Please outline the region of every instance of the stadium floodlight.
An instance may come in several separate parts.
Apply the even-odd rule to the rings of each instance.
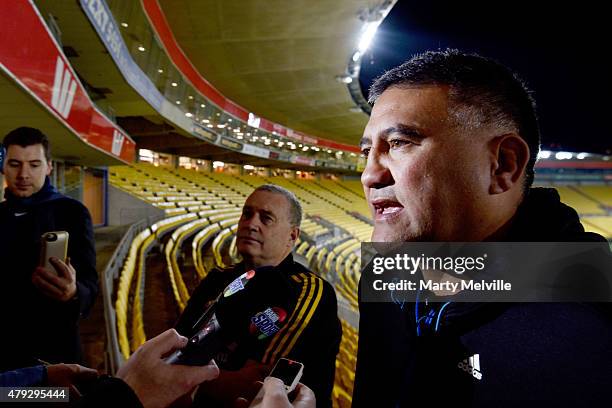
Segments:
[[[540,159],[546,159],[550,158],[551,154],[551,152],[546,150],[541,150],[538,154],[537,158]]]
[[[121,25],[122,27],[126,28],[128,27],[128,23],[124,22],[122,22]]]
[[[178,83],[177,82],[173,82],[172,81],[171,86],[176,87],[178,86]]]
[[[187,112],[186,111],[185,116],[189,118],[193,117],[193,114],[189,112]]]
[[[225,165],[225,163],[221,161],[213,161],[213,168],[223,168]]]
[[[576,159],[582,160],[589,156],[589,154],[588,153],[580,152],[582,153],[578,153],[576,157],[578,158]]]
[[[242,167],[246,170],[255,170],[255,167],[252,165],[247,164]]]
[[[161,68],[156,71],[161,74],[162,73],[164,72],[163,69],[162,70]]]
[[[200,107],[202,108],[205,108],[206,106],[206,105],[202,103],[201,105],[200,103]]]
[[[363,54],[367,50],[371,43],[375,35],[379,25],[381,21],[372,21],[366,23],[363,29],[358,45],[358,51]]]
[[[565,152],[561,151],[556,153],[555,156],[556,159],[559,160],[571,159],[573,156],[574,155],[570,152]]]
[[[145,46],[144,48],[141,44],[137,49],[141,52],[142,52],[146,51]]]

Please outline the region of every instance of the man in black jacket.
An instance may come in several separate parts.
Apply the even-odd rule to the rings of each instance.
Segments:
[[[0,349],[0,369],[5,370],[39,364],[38,359],[54,363],[79,363],[81,356],[78,323],[80,318],[88,313],[95,299],[98,289],[98,282],[95,267],[95,253],[91,217],[83,204],[59,193],[50,183],[49,176],[52,170],[49,142],[46,136],[37,129],[23,127],[11,131],[4,139],[3,144],[6,154],[2,168],[7,185],[5,199],[0,205],[0,264],[2,284],[0,291],[0,318],[3,325],[16,335],[2,337]],[[53,231],[65,231],[69,233],[68,260],[52,258],[53,271],[40,266],[40,256],[41,234]]]
[[[256,381],[263,379],[269,370],[279,358],[286,357],[304,363],[304,373],[301,381],[315,392],[318,407],[331,407],[331,394],[334,382],[335,364],[341,337],[341,327],[337,314],[337,303],[334,290],[329,283],[292,259],[292,250],[299,236],[302,214],[301,205],[293,193],[277,185],[264,185],[259,187],[247,198],[238,225],[236,246],[244,261],[226,270],[213,269],[201,282],[192,295],[176,326],[177,331],[188,338],[197,332],[196,323],[209,302],[218,296],[226,286],[251,269],[268,266],[274,267],[264,269],[266,284],[259,287],[258,297],[262,302],[281,309],[279,322],[273,325],[274,330],[240,341],[236,348],[221,353],[214,357],[222,370],[218,380],[209,382],[201,387],[202,395],[207,394],[206,401],[202,406],[230,405]]]
[[[377,79],[370,90],[372,113],[360,145],[368,161],[361,180],[375,220],[372,241],[396,242],[407,241],[452,242],[495,241],[526,241],[605,242],[601,236],[585,232],[575,211],[561,202],[555,190],[531,188],[540,139],[534,103],[522,82],[500,64],[485,58],[451,50],[421,54]],[[592,305],[577,303],[534,303],[494,304],[456,303],[450,296],[444,304],[425,299],[411,303],[369,303],[360,298],[359,350],[352,407],[409,407],[422,402],[437,406],[511,407],[522,406],[607,406],[612,362],[612,332],[609,317]]]

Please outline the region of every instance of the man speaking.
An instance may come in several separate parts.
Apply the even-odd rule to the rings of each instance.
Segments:
[[[605,242],[601,236],[584,231],[575,210],[560,202],[558,193],[554,189],[532,188],[540,135],[533,101],[524,84],[500,64],[482,57],[451,50],[421,54],[380,76],[371,87],[369,99],[374,106],[360,145],[368,161],[361,180],[374,220],[373,242],[477,242],[482,241]],[[359,345],[353,407],[409,407],[425,403],[431,406],[482,407],[600,406],[609,404],[610,368],[612,364],[612,332],[609,317],[591,305],[579,303],[457,303],[449,296],[446,302],[433,302],[425,297],[411,303],[367,303],[360,297]]]

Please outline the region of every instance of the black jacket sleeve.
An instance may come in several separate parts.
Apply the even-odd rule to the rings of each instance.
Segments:
[[[337,301],[335,293],[331,285],[322,279],[322,296],[303,332],[297,340],[293,349],[289,351],[287,357],[301,362],[305,365],[301,382],[311,388],[315,394],[318,408],[331,407],[333,403],[331,399],[335,374],[335,362],[342,336],[342,329],[337,314]]]
[[[142,408],[143,406],[136,394],[123,380],[113,377],[103,376],[94,383],[88,393],[81,398],[70,404],[71,407],[86,408],[105,408],[109,407]]]
[[[373,407],[396,407],[397,403],[408,390],[401,390],[405,382],[406,371],[411,363],[411,351],[413,347],[414,336],[408,332],[410,326],[405,320],[411,316],[409,309],[411,304],[379,303],[363,302],[361,298],[361,283],[360,285],[359,307],[360,313],[358,349],[354,389],[352,403],[352,408]]]

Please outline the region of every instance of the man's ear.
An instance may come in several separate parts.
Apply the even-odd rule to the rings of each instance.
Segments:
[[[48,168],[46,174],[48,176],[50,175],[53,169],[53,164],[52,160],[48,160],[50,161],[47,161]]]
[[[291,239],[295,245],[300,235],[300,228],[295,226],[293,227],[292,227],[290,235]]]
[[[489,189],[489,194],[500,194],[509,190],[519,183],[522,183],[530,153],[527,143],[516,133],[509,133],[493,138],[490,142],[489,146],[492,159],[491,164],[491,181]]]

